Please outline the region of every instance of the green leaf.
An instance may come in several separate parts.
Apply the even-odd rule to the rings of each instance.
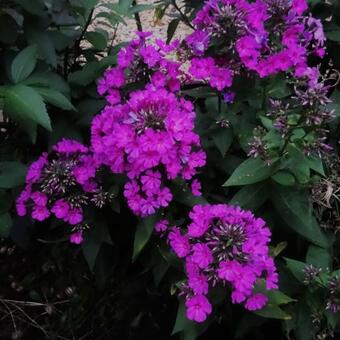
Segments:
[[[82,86],[86,86],[90,84],[93,81],[100,76],[101,70],[101,66],[98,61],[94,61],[86,64],[82,70],[73,72],[69,76],[68,81],[76,85]]]
[[[289,95],[290,94],[290,90],[288,86],[284,76],[279,75],[274,77],[270,82],[267,88],[266,87],[267,93],[267,95],[274,98],[283,98]]]
[[[25,180],[26,170],[26,166],[21,163],[17,162],[3,161],[5,162],[0,162],[0,188],[3,188],[8,189],[17,187],[23,184],[24,184]]]
[[[8,237],[10,233],[10,231],[12,224],[12,219],[9,213],[5,213],[5,214],[0,215],[0,237]]]
[[[178,18],[174,19],[169,23],[167,30],[167,43],[170,43],[175,33],[180,22],[180,19],[176,19]]]
[[[270,191],[268,187],[268,182],[262,182],[242,187],[235,195],[229,203],[234,205],[238,205],[245,209],[249,210],[254,211],[263,205],[264,202],[268,199]]]
[[[203,87],[198,87],[193,89],[181,91],[182,94],[195,98],[208,98],[206,97],[216,96],[216,91],[212,90],[209,86],[201,86]]]
[[[101,247],[103,243],[113,244],[106,224],[100,221],[95,223],[91,229],[84,233],[84,240],[82,244],[82,248],[84,256],[88,264],[91,271],[93,271],[96,261],[98,255]]]
[[[50,104],[60,108],[64,110],[70,110],[77,111],[77,110],[72,104],[68,98],[66,97],[60,92],[53,89],[40,87],[34,87],[35,90],[43,97],[44,101]]]
[[[25,129],[27,122],[28,124],[28,129],[32,123],[37,123],[45,128],[50,131],[52,130],[51,125],[50,119],[47,113],[45,105],[41,96],[33,89],[25,85],[18,84],[14,86],[9,87],[6,92],[4,110],[9,116],[23,124]]]
[[[266,179],[270,176],[273,171],[274,167],[273,165],[268,166],[259,158],[249,158],[239,165],[230,177],[224,184],[223,186],[231,186],[246,185],[255,183],[260,182]]]
[[[183,331],[187,324],[191,322],[186,317],[185,306],[183,301],[182,299],[179,303],[176,319],[174,327],[171,335],[173,335],[182,331]]]
[[[85,38],[92,44],[94,48],[98,50],[102,50],[106,48],[108,39],[108,35],[106,31],[97,29],[96,31],[92,31],[88,32],[85,34]]]
[[[223,158],[231,145],[233,140],[233,134],[232,129],[219,129],[212,132],[214,142],[221,154]]]
[[[306,265],[306,264],[300,261],[294,260],[295,259],[284,258],[286,262],[287,267],[289,270],[298,281],[302,283],[304,279],[305,276],[304,271],[303,271]]]
[[[39,58],[45,60],[47,63],[55,68],[57,65],[57,56],[54,44],[47,31],[42,31],[34,28],[28,25],[25,29],[25,34],[30,45],[33,45],[37,46],[37,54]]]
[[[32,75],[22,82],[22,84],[27,85],[32,85],[40,87],[49,87],[65,94],[69,94],[70,92],[70,87],[68,84],[62,77],[55,73],[49,72],[44,73],[40,73],[36,72],[38,73],[33,73]]]
[[[278,305],[268,304],[268,305],[263,308],[263,309],[255,311],[254,314],[267,318],[277,319],[286,320],[290,320],[291,318],[291,316],[281,309]]]
[[[136,230],[134,242],[133,257],[133,261],[135,261],[148,242],[152,234],[154,227],[155,224],[158,218],[158,217],[157,213],[153,215],[148,217],[140,221],[141,222],[137,225]]]
[[[287,186],[291,186],[295,184],[295,180],[294,176],[290,173],[285,171],[279,171],[271,177],[274,181],[282,185]]]
[[[17,54],[13,61],[11,65],[11,77],[14,83],[18,83],[26,79],[33,71],[36,65],[37,59],[37,48],[34,44],[33,46],[29,46]]]
[[[332,257],[328,249],[322,248],[314,245],[310,245],[306,256],[306,263],[314,265],[323,269],[323,270],[330,269],[331,269],[332,259]]]
[[[313,337],[313,332],[312,330],[314,329],[312,321],[312,315],[311,317],[312,312],[308,306],[305,302],[301,302],[297,307],[296,322],[296,327],[295,332],[297,340],[310,340],[315,337]]]
[[[276,186],[272,193],[272,200],[276,209],[288,226],[303,237],[322,247],[328,247],[328,241],[325,235],[321,230],[315,218],[312,213],[312,207],[309,198],[308,192],[304,190],[293,190],[290,187]]]

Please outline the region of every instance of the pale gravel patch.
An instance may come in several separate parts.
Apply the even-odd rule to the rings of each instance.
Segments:
[[[139,14],[143,28],[143,31],[149,31],[153,33],[154,39],[160,39],[167,40],[167,31],[169,23],[172,21],[173,17],[170,16],[177,12],[171,5],[162,19],[158,21],[156,21],[154,10],[144,11]],[[128,25],[120,24],[116,33],[116,37],[113,44],[116,44],[132,40],[135,36],[137,29],[136,23],[134,19],[124,19]],[[192,29],[181,22],[178,26],[173,39],[184,39],[187,35],[191,33]],[[106,30],[109,34],[111,40],[114,34],[114,29],[103,24],[104,19],[99,19],[94,21],[90,29],[93,30],[100,28]],[[100,5],[102,3],[111,3],[113,4],[119,2],[116,0],[101,0],[97,9],[96,10],[97,13],[104,10],[109,11]],[[157,0],[138,0],[137,4],[155,4]]]

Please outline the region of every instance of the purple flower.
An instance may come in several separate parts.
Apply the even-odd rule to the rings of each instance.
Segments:
[[[36,161],[32,163],[27,172],[26,177],[26,182],[27,184],[31,184],[35,183],[39,180],[41,176],[41,172],[43,168],[47,163],[47,158],[48,154],[47,153],[43,153],[41,157]]]
[[[156,233],[162,234],[163,233],[168,229],[169,225],[169,221],[168,221],[164,219],[165,220],[160,220],[160,221],[156,223],[155,228]]]
[[[60,199],[58,200],[57,200],[51,210],[52,214],[53,212],[57,218],[61,219],[65,219],[69,212],[70,208],[69,203],[67,203],[64,199]]]
[[[78,208],[74,209],[70,209],[68,212],[68,213],[64,219],[71,225],[75,225],[81,223],[83,219],[83,215],[81,209],[77,209]]]
[[[213,257],[210,248],[205,244],[198,243],[194,245],[193,244],[192,250],[193,252],[192,257],[192,261],[196,263],[201,269],[207,268],[212,262],[213,261]]]
[[[201,191],[202,187],[201,189],[201,183],[196,179],[194,179],[191,184],[191,190],[193,195],[196,196],[200,196],[202,195]]]
[[[187,279],[182,288],[181,295],[185,295],[188,300],[193,295],[208,295],[208,290],[218,284],[228,284],[231,288],[231,299],[233,303],[244,303],[248,309],[253,310],[261,308],[266,302],[266,298],[254,293],[255,284],[260,280],[265,280],[267,290],[277,288],[278,277],[273,259],[269,255],[270,230],[266,226],[265,222],[260,218],[255,218],[251,212],[243,210],[239,207],[222,204],[215,205],[196,205],[190,213],[191,222],[188,227],[187,234],[182,235],[177,227],[172,229],[169,235],[170,245],[179,258],[184,256]]]
[[[149,46],[145,46],[140,49],[140,53],[143,58],[145,63],[150,67],[154,67],[158,62],[160,60],[160,56],[156,49],[152,46],[151,45]]]
[[[253,311],[258,310],[262,308],[267,304],[268,300],[268,299],[265,295],[258,293],[248,298],[245,304],[246,309]]]
[[[35,205],[32,212],[32,218],[38,221],[42,221],[46,219],[50,216],[50,213],[48,209],[44,206]]]
[[[198,56],[202,56],[206,50],[209,44],[209,35],[208,33],[201,30],[196,30],[195,32],[186,37],[185,41],[187,45],[191,48],[194,54]]]
[[[71,243],[79,245],[80,244],[83,242],[83,233],[82,231],[78,231],[76,232],[71,234],[69,239]]]
[[[196,295],[186,300],[185,304],[187,312],[186,313],[188,319],[191,320],[198,322],[202,322],[206,320],[207,316],[212,313],[212,309],[211,305],[208,300],[204,295]]]
[[[86,153],[88,150],[89,149],[82,144],[77,141],[73,140],[66,139],[62,139],[62,141],[58,142],[54,147],[53,145],[53,150],[60,154],[65,154],[82,153]]]
[[[173,229],[168,236],[168,239],[171,247],[178,257],[182,258],[188,255],[190,251],[190,247],[189,240],[187,237],[181,235],[181,231],[177,228],[173,228]]]
[[[36,205],[41,206],[46,206],[48,201],[48,198],[46,194],[39,192],[35,192],[31,194],[31,198]]]
[[[308,6],[306,0],[292,0],[292,8],[295,13],[299,15],[302,15],[308,8]]]

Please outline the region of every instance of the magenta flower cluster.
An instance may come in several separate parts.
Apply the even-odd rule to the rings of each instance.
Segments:
[[[58,219],[60,219],[70,225],[73,232],[70,237],[71,242],[79,244],[82,240],[82,236],[84,225],[83,207],[90,204],[101,206],[103,194],[99,185],[96,179],[96,173],[99,165],[88,148],[76,141],[64,139],[54,146],[50,155],[45,153],[36,161],[32,163],[28,170],[26,177],[26,184],[24,189],[18,197],[16,205],[18,216],[24,216],[30,214],[34,220],[43,221],[48,218],[52,214]]]
[[[98,82],[98,93],[105,96],[108,102],[112,105],[120,103],[121,94],[119,90],[125,85],[140,82],[150,82],[150,86],[156,88],[167,89],[172,92],[179,91],[181,84],[180,80],[183,75],[180,69],[181,63],[175,57],[180,42],[177,40],[168,45],[158,38],[154,44],[149,41],[151,33],[147,32],[137,32],[138,38],[133,40],[125,47],[120,50],[117,57],[117,66],[106,71],[104,77]]]
[[[231,298],[233,303],[243,303],[246,309],[253,311],[264,307],[268,300],[265,295],[254,291],[255,286],[262,279],[265,283],[266,290],[277,289],[278,276],[273,259],[269,255],[269,245],[271,234],[269,229],[261,218],[257,218],[249,211],[245,211],[236,206],[220,205],[196,205],[190,213],[191,222],[188,226],[187,231],[184,235],[178,227],[171,228],[168,237],[169,244],[178,257],[184,259],[187,279],[181,288],[181,294],[185,295],[187,315],[188,319],[199,322],[203,322],[211,312],[212,308],[207,296],[210,288],[219,285],[231,287]],[[167,224],[163,221],[156,226],[160,232],[165,232]]]
[[[311,87],[317,80],[318,73],[307,65],[307,56],[312,53],[322,58],[325,53],[324,45],[325,37],[321,21],[310,17],[302,16],[308,7],[305,0],[258,0],[251,2],[244,0],[209,0],[197,14],[193,22],[196,29],[185,41],[193,56],[189,72],[194,79],[208,81],[211,86],[221,91],[231,86],[233,76],[239,75],[243,70],[256,72],[262,78],[282,72],[292,72],[294,76],[299,78],[304,77],[309,78]]]
[[[157,90],[151,87],[144,90],[132,92],[128,101],[124,103],[113,105],[107,105],[100,115],[93,119],[91,131],[91,142],[97,161],[109,167],[113,173],[126,173],[130,179],[125,186],[124,194],[132,211],[138,216],[147,216],[153,214],[157,209],[168,206],[172,198],[172,194],[166,183],[180,176],[185,180],[191,180],[199,168],[205,165],[205,155],[200,146],[200,138],[194,131],[194,124],[195,114],[192,103],[183,99],[178,99],[174,94],[163,88]],[[197,193],[199,184],[195,181],[192,189]]]

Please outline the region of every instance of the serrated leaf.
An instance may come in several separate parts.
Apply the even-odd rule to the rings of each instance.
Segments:
[[[25,85],[18,84],[14,86],[9,87],[6,91],[5,97],[4,110],[7,114],[15,120],[22,124],[25,129],[27,123],[29,128],[32,123],[37,123],[45,128],[50,131],[52,130],[51,125],[50,119],[47,113],[46,107],[41,96],[33,89]]]
[[[34,44],[33,46],[29,46],[17,54],[13,61],[11,65],[11,78],[14,83],[18,83],[26,79],[33,71],[36,65],[37,59],[37,48]]]
[[[43,97],[44,101],[50,104],[65,110],[70,110],[77,111],[77,110],[72,104],[68,98],[66,97],[60,92],[53,89],[40,87],[34,87],[35,90]]]
[[[260,182],[266,179],[271,175],[274,170],[274,165],[268,165],[263,162],[260,158],[249,158],[243,162],[238,166],[230,177],[222,186],[230,186],[247,185],[255,183]]]

